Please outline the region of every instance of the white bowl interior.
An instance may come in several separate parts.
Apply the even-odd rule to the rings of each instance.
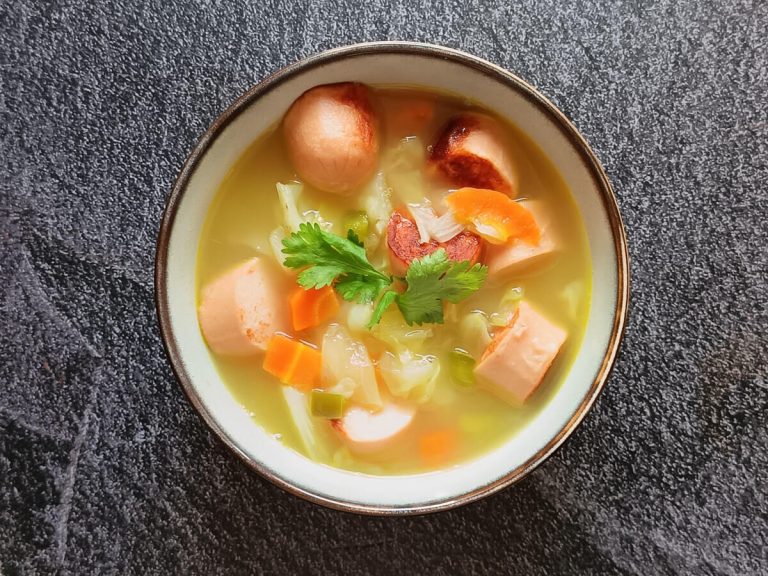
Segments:
[[[514,89],[478,71],[454,62],[425,55],[367,54],[318,66],[283,82],[250,105],[224,129],[201,160],[178,207],[169,242],[167,264],[167,302],[170,321],[183,366],[204,407],[234,444],[248,457],[303,492],[338,503],[379,508],[414,508],[450,502],[495,482],[528,461],[554,439],[568,423],[587,394],[600,369],[610,341],[616,311],[618,274],[617,256],[608,216],[593,178],[569,140],[550,117]],[[559,392],[523,430],[498,449],[478,459],[449,470],[419,475],[380,477],[360,475],[320,465],[283,446],[256,424],[236,401],[218,375],[197,324],[195,293],[195,270],[199,236],[210,205],[226,172],[256,137],[275,122],[297,96],[314,85],[343,81],[358,81],[373,84],[423,86],[461,94],[506,117],[526,132],[556,165],[573,194],[586,224],[593,263],[593,284],[591,310],[581,350]]]

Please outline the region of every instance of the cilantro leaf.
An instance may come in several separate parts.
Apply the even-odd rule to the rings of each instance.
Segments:
[[[376,299],[379,293],[383,290],[390,284],[389,280],[383,280],[352,274],[340,276],[335,286],[336,290],[347,301],[355,300],[362,303],[369,303]]]
[[[471,265],[470,261],[454,262],[449,259],[444,249],[440,249],[428,255],[412,262],[406,274],[407,288],[404,293],[397,295],[396,302],[407,324],[443,323],[443,301],[458,302],[466,298],[481,287],[487,277],[488,271],[487,267],[480,264]]]
[[[374,300],[378,293],[391,283],[391,277],[379,271],[371,265],[361,244],[355,235],[345,238],[322,230],[318,224],[302,223],[298,231],[283,240],[283,253],[287,255],[284,263],[288,268],[302,269],[297,278],[299,284],[306,289],[319,288],[330,285],[337,281],[336,287],[343,299],[367,302]]]
[[[366,328],[371,328],[380,322],[384,313],[397,298],[399,294],[393,290],[385,291],[377,303],[372,316]]]
[[[360,239],[358,235],[353,229],[349,229],[347,233],[347,239],[354,243],[355,244],[361,247],[365,247],[363,243]]]

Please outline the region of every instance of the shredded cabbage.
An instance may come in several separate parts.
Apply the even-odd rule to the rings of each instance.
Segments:
[[[383,378],[390,392],[394,396],[408,398],[419,403],[428,402],[434,393],[436,383],[440,370],[440,362],[436,357],[429,355],[417,355],[407,351],[397,355],[386,351],[379,361],[379,366]]]
[[[352,304],[349,308],[347,316],[347,325],[352,332],[357,333],[367,333],[368,331],[367,326],[371,319],[373,314],[373,304]]]
[[[431,238],[430,232],[431,222],[436,220],[437,218],[433,209],[429,205],[427,201],[421,204],[412,203],[408,204],[409,209],[419,232],[420,240],[421,243],[428,243]]]
[[[391,194],[383,173],[379,172],[365,189],[363,199],[363,208],[367,214],[369,219],[369,233],[367,238],[364,243],[367,251],[369,254],[375,251],[378,246],[385,231],[390,217],[393,210],[390,198]]]
[[[518,302],[524,298],[524,288],[517,286],[515,286],[508,289],[504,294],[500,302],[500,309],[516,309]]]
[[[286,256],[282,252],[283,247],[282,242],[286,236],[285,229],[281,226],[272,231],[269,236],[269,243],[275,258],[280,265],[284,267],[284,263]]]
[[[324,390],[329,393],[339,394],[343,396],[348,399],[351,398],[354,393],[356,387],[356,383],[351,377],[345,376],[334,385]]]
[[[449,210],[435,220],[430,226],[430,234],[432,238],[439,242],[447,242],[465,230],[465,226],[457,222],[453,216],[453,212]]]
[[[302,222],[305,222],[313,224],[317,224],[324,230],[330,232],[333,227],[333,223],[325,220],[322,216],[319,211],[315,210],[309,210],[302,213]]]
[[[314,459],[323,459],[329,454],[327,438],[311,415],[307,396],[300,391],[290,386],[281,386],[283,396],[301,442],[308,456]]]
[[[382,316],[381,321],[370,330],[370,334],[374,337],[388,345],[391,349],[398,353],[402,353],[407,351],[420,352],[423,348],[426,340],[433,336],[433,330],[429,327],[408,326],[403,319],[402,315],[398,310],[390,309]]]
[[[438,217],[431,206],[429,200],[425,200],[418,204],[414,203],[408,204],[408,206],[418,229],[420,236],[420,243],[426,243],[433,239],[439,242],[447,242],[465,230],[465,227],[457,222],[450,210]]]
[[[288,228],[290,232],[297,232],[301,223],[304,221],[298,210],[298,199],[303,191],[303,185],[297,182],[293,182],[286,184],[278,182],[276,186],[281,208],[283,213],[284,225]]]
[[[479,358],[491,342],[488,320],[482,312],[478,311],[474,311],[467,314],[462,318],[458,332],[458,338],[460,346],[474,357]]]
[[[327,384],[334,385],[338,384],[345,378],[351,379],[355,385],[352,401],[362,405],[378,408],[382,407],[382,402],[377,383],[374,368],[366,347],[362,342],[352,338],[345,328],[338,324],[331,324],[324,334],[322,346],[322,381]]]

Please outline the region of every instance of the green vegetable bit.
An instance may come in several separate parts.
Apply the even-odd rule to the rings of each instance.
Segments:
[[[455,262],[449,259],[445,250],[441,248],[430,254],[412,261],[406,273],[407,289],[397,297],[397,304],[404,318],[409,325],[427,323],[443,323],[443,301],[457,303],[481,288],[488,274],[488,268],[478,263],[473,265],[470,261]]]
[[[379,293],[391,284],[392,278],[374,268],[368,260],[364,248],[352,239],[343,237],[324,231],[316,224],[301,223],[299,230],[283,240],[283,254],[288,255],[283,264],[289,268],[302,269],[297,278],[299,284],[306,289],[314,288],[318,289],[336,282],[335,287],[337,291],[345,300],[365,303],[373,301]]]
[[[343,415],[343,411],[345,399],[344,395],[331,393],[320,390],[312,390],[310,397],[310,411],[313,416],[331,419],[339,418]]]
[[[368,237],[369,229],[369,221],[367,213],[363,211],[357,211],[347,214],[343,222],[345,232],[346,231],[352,230],[358,239],[364,240]]]
[[[475,385],[475,379],[474,370],[476,363],[475,359],[471,355],[465,351],[457,348],[450,352],[449,361],[449,365],[450,373],[454,381],[458,384],[465,387],[470,387]]]

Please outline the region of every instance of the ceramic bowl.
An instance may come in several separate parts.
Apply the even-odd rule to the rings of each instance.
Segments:
[[[289,492],[332,508],[375,514],[421,513],[447,509],[487,496],[519,480],[551,455],[575,429],[594,403],[613,366],[624,329],[628,303],[628,258],[625,234],[613,192],[602,167],[583,137],[560,111],[529,84],[498,66],[453,49],[414,43],[369,43],[331,50],[306,59],[277,72],[249,90],[216,119],[189,155],[168,200],[159,236],[156,263],[156,300],[161,332],[170,361],[184,392],[209,428],[250,467]],[[554,163],[572,192],[586,224],[593,267],[591,309],[582,346],[559,392],[525,428],[498,449],[470,462],[443,471],[424,474],[381,477],[357,474],[318,464],[285,447],[262,429],[236,401],[218,375],[197,323],[195,288],[196,258],[200,233],[209,207],[226,172],[256,138],[280,119],[294,99],[312,86],[343,81],[356,81],[374,85],[422,86],[463,96],[507,118],[528,134]]]

